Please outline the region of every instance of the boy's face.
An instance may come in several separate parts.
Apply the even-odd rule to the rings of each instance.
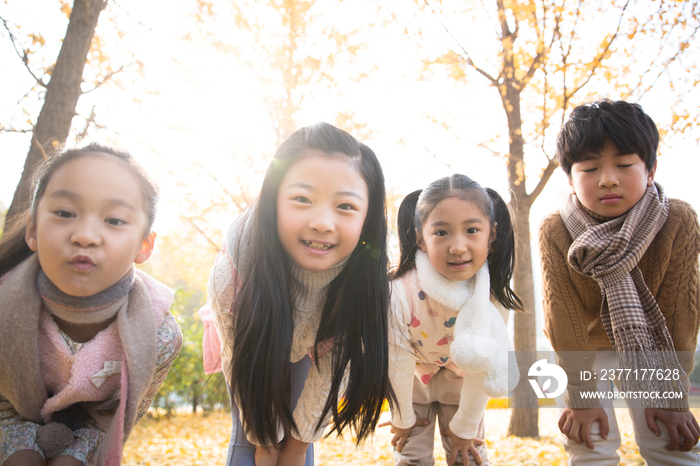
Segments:
[[[569,178],[569,182],[575,194],[583,206],[596,214],[606,217],[617,217],[626,213],[642,198],[647,187],[653,185],[656,163],[651,171],[647,170],[645,162],[636,154],[622,154],[612,142],[608,142],[600,153],[593,153],[586,159],[573,164]]]

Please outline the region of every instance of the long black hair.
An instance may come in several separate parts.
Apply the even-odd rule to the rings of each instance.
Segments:
[[[398,279],[415,267],[415,256],[418,246],[418,235],[432,210],[443,200],[455,197],[472,203],[486,215],[490,222],[491,229],[496,223],[496,236],[489,246],[488,259],[491,292],[506,309],[523,310],[522,302],[511,288],[510,283],[514,269],[515,257],[515,241],[512,221],[507,204],[495,190],[481,187],[478,183],[465,175],[455,174],[454,175],[436,180],[423,190],[414,191],[405,197],[400,206],[398,214],[398,224],[400,248],[400,262],[392,278]]]
[[[30,200],[17,216],[8,230],[4,232],[0,242],[0,276],[9,271],[33,253],[25,241],[26,222],[30,218],[36,220],[36,209],[45,192],[47,186],[51,178],[56,171],[70,161],[89,155],[113,157],[121,161],[136,177],[141,185],[144,202],[144,209],[147,215],[148,221],[144,237],[149,233],[155,219],[158,201],[158,189],[140,166],[128,152],[113,147],[92,143],[81,148],[66,150],[46,160],[37,167],[33,175],[33,191]]]
[[[331,282],[316,337],[316,348],[323,341],[332,339],[332,381],[322,414],[316,427],[320,428],[328,414],[332,415],[334,431],[341,433],[347,426],[354,430],[359,443],[372,433],[378,421],[384,398],[395,399],[388,378],[388,302],[389,298],[386,245],[387,229],[384,180],[379,162],[371,149],[355,140],[351,135],[327,123],[321,123],[297,130],[279,146],[266,173],[260,195],[250,216],[250,234],[245,235],[248,244],[237,243],[234,259],[242,281],[233,305],[234,317],[231,388],[245,425],[258,442],[267,445],[276,444],[279,424],[287,435],[298,431],[290,405],[290,358],[293,335],[293,310],[291,299],[297,285],[291,274],[291,260],[285,252],[278,236],[277,221],[277,197],[280,184],[291,167],[313,151],[320,151],[330,157],[344,156],[353,161],[368,188],[369,204],[360,240],[341,273]],[[341,387],[347,369],[348,388],[341,394]],[[245,247],[248,260],[243,261],[239,252]]]

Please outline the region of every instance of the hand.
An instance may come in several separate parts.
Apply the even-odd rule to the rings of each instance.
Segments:
[[[591,437],[591,426],[594,421],[599,421],[600,425],[600,434],[603,439],[607,439],[609,431],[608,419],[607,415],[602,407],[598,407],[587,409],[575,409],[567,408],[563,411],[558,423],[560,431],[568,438],[573,440],[577,443],[584,443],[589,449],[594,449]]]
[[[478,465],[482,465],[483,461],[480,456],[476,448],[476,445],[482,445],[485,440],[476,438],[470,439],[464,439],[456,435],[448,428],[442,431],[443,436],[444,435],[450,436],[452,440],[452,448],[450,456],[448,459],[448,466],[453,466],[456,462],[459,455],[461,453],[463,463],[468,466],[469,462],[469,454],[471,454],[474,458]]]
[[[268,447],[256,446],[255,455],[255,466],[275,466],[278,464],[279,452],[276,447],[270,446]]]
[[[661,435],[661,431],[655,421],[657,419],[661,421],[666,427],[669,433],[670,441],[666,448],[669,452],[678,449],[681,451],[690,451],[694,445],[696,445],[700,439],[700,427],[693,414],[689,411],[671,411],[655,408],[645,408],[645,414],[646,422],[649,429],[657,436]]]
[[[44,462],[42,456],[37,452],[33,450],[21,450],[14,453],[7,458],[1,466],[43,466]]]
[[[59,456],[50,461],[50,466],[85,466],[82,462],[75,458],[70,456]]]
[[[280,466],[304,466],[306,458],[306,452],[310,443],[300,441],[290,436],[283,442],[278,464]]]
[[[378,427],[392,426],[390,432],[394,434],[391,440],[391,445],[399,452],[401,452],[407,440],[411,433],[413,428],[420,426],[425,426],[429,423],[427,419],[417,419],[413,426],[408,428],[400,428],[395,426],[389,421],[381,422]]]

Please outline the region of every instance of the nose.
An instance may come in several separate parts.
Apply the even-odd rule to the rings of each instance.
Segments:
[[[71,243],[76,246],[83,248],[95,247],[101,243],[101,237],[97,223],[99,221],[88,218],[84,218],[77,221],[71,236]]]
[[[599,182],[599,186],[602,188],[610,188],[619,186],[619,181],[616,170],[611,167],[605,167],[601,168]]]
[[[453,255],[458,256],[466,252],[468,248],[467,246],[467,242],[464,238],[460,237],[456,237],[449,245],[449,253]]]
[[[319,207],[321,208],[314,209],[314,211],[311,215],[309,223],[309,228],[319,233],[326,233],[333,232],[335,228],[335,218],[330,208]]]

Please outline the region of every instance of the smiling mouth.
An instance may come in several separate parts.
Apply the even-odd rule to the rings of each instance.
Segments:
[[[470,263],[472,261],[455,261],[447,263],[451,266],[457,267],[466,265]]]
[[[302,243],[309,247],[313,249],[324,250],[328,250],[335,246],[334,245],[329,243],[321,243],[319,242],[302,240]]]

